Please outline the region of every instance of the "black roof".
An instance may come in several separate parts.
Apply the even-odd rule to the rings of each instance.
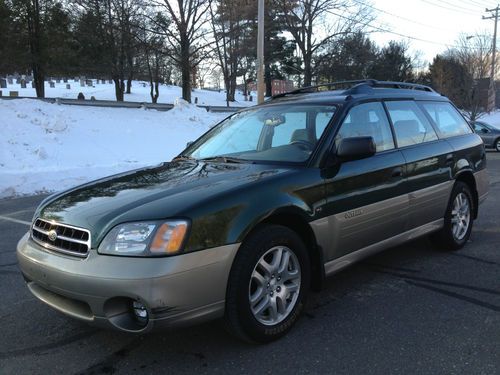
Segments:
[[[293,91],[276,95],[271,98],[266,104],[275,104],[285,102],[312,102],[320,104],[343,102],[352,99],[377,98],[400,98],[427,99],[447,101],[449,100],[438,93],[428,86],[418,84],[402,82],[379,81],[371,79],[366,80],[346,81],[336,82],[301,88]]]

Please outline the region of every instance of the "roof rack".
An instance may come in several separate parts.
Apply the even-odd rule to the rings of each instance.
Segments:
[[[434,93],[435,92],[431,87],[419,84],[404,82],[382,81],[371,79],[366,79],[362,80],[352,80],[335,82],[300,88],[289,92],[279,94],[272,96],[272,99],[283,97],[290,95],[294,95],[306,93],[335,90],[345,90],[342,94],[349,95],[368,93],[372,89],[377,88],[398,89],[417,90]]]

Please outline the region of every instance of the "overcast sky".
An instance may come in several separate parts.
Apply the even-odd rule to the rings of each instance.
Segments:
[[[416,39],[411,39],[401,36],[384,32],[374,32],[370,37],[382,46],[391,40],[406,40],[410,42],[412,51],[421,51],[424,59],[430,62],[435,55],[445,50],[450,46],[454,45],[460,33],[473,34],[479,32],[493,34],[494,20],[482,20],[482,15],[488,15],[485,11],[486,7],[493,8],[498,4],[494,1],[480,0],[372,0],[372,6],[378,9],[377,18],[373,25],[379,28],[387,29],[397,34],[405,35]]]

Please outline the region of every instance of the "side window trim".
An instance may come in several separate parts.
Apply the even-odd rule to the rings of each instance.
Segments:
[[[393,139],[393,144],[394,142],[395,149],[399,149],[398,141],[397,140],[393,123],[392,118],[391,118],[386,104],[386,100],[383,100],[382,103],[385,113],[389,123]]]

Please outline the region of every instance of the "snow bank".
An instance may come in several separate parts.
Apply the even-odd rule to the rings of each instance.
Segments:
[[[185,148],[186,143],[195,139],[227,115],[209,113],[179,99],[171,111],[165,112],[141,109],[105,108],[70,106],[51,104],[35,100],[0,100],[0,198],[17,195],[62,190],[81,183],[115,173],[169,160]]]

